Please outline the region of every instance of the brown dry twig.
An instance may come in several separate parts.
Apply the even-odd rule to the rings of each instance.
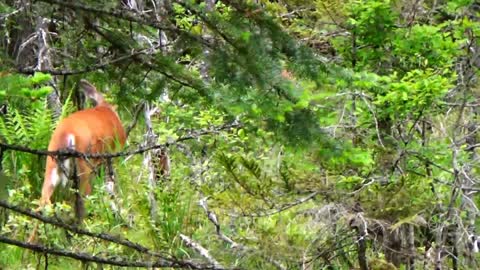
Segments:
[[[46,155],[60,157],[70,157],[93,158],[114,158],[139,154],[156,149],[160,149],[174,145],[181,142],[198,138],[202,136],[214,134],[224,130],[228,130],[242,127],[243,124],[236,122],[226,124],[212,127],[213,128],[192,131],[185,135],[173,141],[162,144],[157,144],[148,146],[140,147],[134,150],[112,153],[82,153],[77,151],[71,150],[52,151],[33,149],[24,146],[8,144],[0,142],[0,147],[3,151],[10,150],[39,155]]]

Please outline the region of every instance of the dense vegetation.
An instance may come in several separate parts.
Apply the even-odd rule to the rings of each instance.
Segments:
[[[479,164],[479,71],[480,4],[472,0],[431,1],[355,0],[213,1],[174,0],[69,1],[53,0],[23,1],[3,0],[0,5],[0,269],[150,267],[244,269],[479,269]],[[54,204],[39,215],[30,210],[37,209],[45,165],[45,150],[58,120],[86,105],[77,88],[80,78],[91,81],[115,104],[125,127],[129,127],[128,147],[115,158],[116,195],[111,197],[104,187],[104,168],[97,169],[93,194],[85,199],[87,215],[80,225],[73,222],[71,192],[59,190]],[[40,224],[39,239],[32,244],[26,241],[35,224]]]

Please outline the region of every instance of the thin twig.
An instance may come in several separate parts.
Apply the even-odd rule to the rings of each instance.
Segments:
[[[299,205],[311,200],[317,196],[320,192],[316,191],[317,192],[313,192],[305,197],[286,204],[282,205],[276,209],[270,210],[271,211],[266,211],[262,213],[248,214],[236,215],[238,214],[230,214],[230,216],[236,217],[240,216],[245,217],[264,217],[273,215],[287,210],[291,208]]]
[[[40,72],[47,73],[53,75],[73,75],[86,73],[98,70],[103,69],[109,66],[143,54],[151,54],[152,47],[138,50],[126,55],[124,55],[110,61],[103,63],[99,63],[94,65],[90,65],[90,66],[83,69],[75,70],[68,70],[50,69],[42,68],[44,69],[39,69],[22,67],[18,68],[18,72],[25,74],[32,74],[36,72]],[[159,47],[158,45],[152,49],[158,49]]]
[[[133,120],[125,129],[126,137],[128,138],[131,131],[135,126],[138,121],[139,116],[143,109],[145,105],[145,102],[143,101],[138,105],[137,104],[136,109],[135,111]]]

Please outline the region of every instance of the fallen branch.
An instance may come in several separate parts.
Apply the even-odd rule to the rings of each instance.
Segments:
[[[180,238],[184,241],[186,245],[190,247],[196,251],[210,263],[216,267],[220,268],[224,267],[214,258],[210,255],[209,251],[197,243],[187,236],[183,234],[179,234]]]
[[[130,261],[116,255],[111,258],[105,258],[81,252],[75,252],[52,248],[37,244],[33,244],[9,238],[4,236],[0,236],[0,242],[5,244],[12,245],[38,252],[64,257],[70,258],[84,262],[92,262],[123,267],[159,268],[177,268],[200,269],[224,269],[222,268],[218,268],[214,266],[202,264],[192,264],[191,262],[185,263],[180,261],[172,262],[168,262],[164,260],[152,261]]]

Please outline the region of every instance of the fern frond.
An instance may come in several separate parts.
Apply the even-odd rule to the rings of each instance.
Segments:
[[[73,91],[70,91],[69,94],[66,99],[63,105],[62,105],[60,118],[59,120],[63,119],[64,118],[70,114],[74,112],[74,107],[72,102],[71,99]]]
[[[41,102],[39,102],[32,110],[27,116],[30,124],[28,128],[30,136],[29,140],[32,146],[36,148],[46,148],[47,143],[52,131],[53,127],[52,114],[50,110],[46,109],[46,105]]]
[[[13,143],[19,144],[23,144],[27,141],[25,140],[28,136],[28,131],[25,119],[24,118],[20,112],[16,109],[15,108],[12,112],[12,118],[10,122],[12,128],[15,133],[15,139],[13,139]]]
[[[11,144],[12,137],[11,134],[11,130],[12,129],[8,128],[8,120],[9,122],[8,113],[7,116],[5,118],[1,117],[0,118],[0,141],[3,141],[7,143]]]

